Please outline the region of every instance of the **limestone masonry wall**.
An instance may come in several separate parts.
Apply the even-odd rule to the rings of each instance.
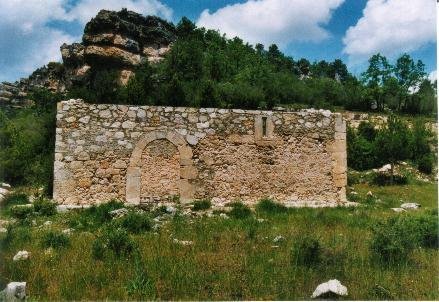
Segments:
[[[114,198],[135,204],[173,200],[178,196],[182,202],[208,198],[216,205],[239,199],[251,205],[266,196],[291,206],[331,206],[346,202],[345,194],[346,178],[346,126],[340,114],[322,110],[309,110],[294,112],[225,109],[87,104],[80,100],[69,100],[58,103],[54,173],[54,199],[61,204],[87,204],[104,202]]]

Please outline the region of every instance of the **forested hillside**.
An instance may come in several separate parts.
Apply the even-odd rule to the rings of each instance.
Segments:
[[[266,47],[260,44],[253,46],[245,43],[240,38],[228,39],[219,32],[196,27],[190,20],[183,18],[176,27],[177,37],[165,59],[156,64],[143,64],[137,68],[135,77],[131,79],[126,87],[116,87],[116,71],[107,68],[95,69],[87,86],[78,85],[71,90],[68,97],[81,97],[91,102],[95,102],[205,107],[256,108],[268,109],[280,105],[288,105],[292,107],[337,108],[366,111],[384,111],[388,109],[398,112],[414,114],[433,114],[436,110],[435,85],[427,79],[422,61],[415,62],[408,54],[403,54],[392,65],[384,56],[377,54],[370,58],[368,68],[358,78],[349,72],[345,63],[338,59],[332,62],[318,61],[311,63],[306,59],[298,59],[285,56],[275,44]]]

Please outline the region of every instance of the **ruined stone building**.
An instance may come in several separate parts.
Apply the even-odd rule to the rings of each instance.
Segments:
[[[345,124],[340,114],[322,110],[309,110],[294,112],[225,109],[87,104],[80,100],[70,100],[58,103],[54,173],[54,200],[61,204],[88,204],[117,199],[134,204],[175,200],[178,195],[181,202],[189,202],[196,199],[211,199],[214,204],[237,200],[252,204],[267,196],[290,206],[328,206],[345,203],[346,169],[346,141]]]

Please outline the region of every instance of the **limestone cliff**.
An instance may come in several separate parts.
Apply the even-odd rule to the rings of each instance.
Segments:
[[[171,44],[175,39],[175,26],[155,16],[149,16],[145,17],[139,14],[124,9],[118,12],[101,10],[96,17],[86,24],[82,39],[82,43],[75,43],[71,45],[63,44],[61,50],[63,61],[71,82],[82,81],[93,68],[110,68],[118,70],[120,83],[125,84],[133,74],[134,68],[140,64],[147,61],[152,62],[157,62],[161,60],[164,54],[168,51]]]

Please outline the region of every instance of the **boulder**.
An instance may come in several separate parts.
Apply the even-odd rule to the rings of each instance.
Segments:
[[[30,253],[24,250],[22,251],[17,252],[17,254],[13,257],[13,261],[21,261],[29,259],[30,255]]]
[[[126,215],[127,213],[128,215],[128,210],[125,208],[119,208],[121,209],[117,209],[109,212],[109,213],[113,218],[114,219],[120,218]]]
[[[279,235],[277,236],[273,239],[274,244],[275,243],[279,243],[285,241],[285,238],[283,236]]]
[[[417,203],[411,202],[413,203],[404,203],[400,205],[402,206],[400,206],[402,209],[411,210],[417,209],[421,207],[421,205]]]
[[[26,282],[11,282],[7,284],[7,286],[4,291],[5,295],[6,301],[24,300],[26,296]]]
[[[378,172],[383,173],[385,173],[391,170],[391,164],[387,164],[378,169]]]
[[[192,245],[193,243],[193,241],[181,240],[177,239],[173,239],[173,242],[180,245],[187,246]]]
[[[333,279],[326,282],[318,285],[311,297],[311,298],[315,299],[316,298],[327,298],[341,296],[347,296],[348,294],[347,288],[340,283],[337,279]]]

